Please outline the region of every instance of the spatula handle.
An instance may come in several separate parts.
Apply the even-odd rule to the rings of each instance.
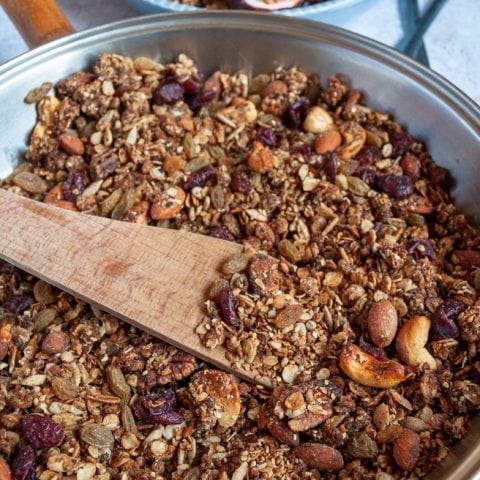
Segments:
[[[33,48],[53,40],[64,36],[74,32],[73,28],[58,6],[55,0],[0,0],[0,3],[29,47]]]

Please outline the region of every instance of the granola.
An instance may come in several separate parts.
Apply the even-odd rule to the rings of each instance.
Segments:
[[[244,243],[244,251],[221,266],[223,277],[211,284],[206,306],[208,318],[196,328],[207,348],[224,348],[233,365],[272,379],[273,391],[245,384],[6,263],[0,263],[0,455],[0,477],[19,479],[188,479],[192,480],[295,479],[394,479],[423,477],[446,456],[451,445],[466,434],[471,416],[480,409],[480,299],[480,237],[449,199],[449,172],[434,164],[425,148],[388,114],[371,110],[344,78],[332,77],[322,86],[319,76],[293,67],[255,76],[217,71],[205,80],[192,60],[184,55],[164,66],[148,58],[101,54],[90,71],[80,71],[59,82],[50,96],[48,82],[31,92],[25,100],[36,104],[38,117],[25,158],[1,186],[19,194],[60,207],[130,222],[186,230]]]

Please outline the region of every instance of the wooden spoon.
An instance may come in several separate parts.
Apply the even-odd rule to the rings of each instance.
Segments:
[[[138,225],[70,211],[33,201],[0,189],[0,257],[10,263],[161,339],[210,363],[252,382],[269,386],[268,379],[258,378],[251,372],[235,370],[225,358],[223,349],[210,350],[204,347],[194,329],[206,315],[204,304],[210,284],[218,275],[218,268],[227,258],[242,251],[242,245],[202,235],[162,228]]]

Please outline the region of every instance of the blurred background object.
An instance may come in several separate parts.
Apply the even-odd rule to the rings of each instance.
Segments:
[[[478,53],[480,16],[479,0],[449,0],[441,2],[443,7],[433,20],[419,45],[416,57],[449,80],[480,104],[480,57]],[[347,8],[341,8],[341,0],[337,0],[338,9],[311,16],[303,17],[327,22],[364,35],[394,47],[415,28],[415,21],[425,14],[433,0],[343,0]],[[58,3],[75,28],[79,30],[139,15],[145,11],[145,5],[154,3],[158,0],[110,0],[101,2],[97,0],[58,0]],[[0,40],[2,47],[0,51],[0,64],[25,51],[27,47],[4,12],[0,8]]]

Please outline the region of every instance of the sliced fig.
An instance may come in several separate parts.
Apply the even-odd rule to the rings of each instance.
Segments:
[[[244,9],[260,11],[273,11],[294,8],[302,6],[306,0],[266,0],[268,1],[260,0],[229,0],[229,7],[232,9]]]

